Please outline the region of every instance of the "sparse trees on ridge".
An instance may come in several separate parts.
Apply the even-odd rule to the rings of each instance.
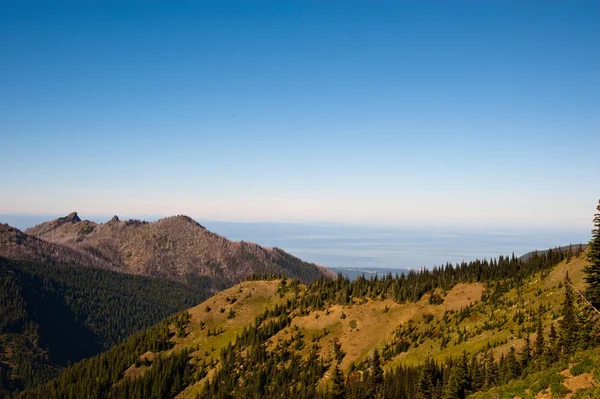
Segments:
[[[592,231],[593,235],[588,247],[587,255],[590,263],[584,269],[585,274],[586,272],[585,280],[587,284],[586,295],[588,299],[596,308],[600,308],[600,200],[597,207],[598,213],[595,214],[594,221],[594,228]]]

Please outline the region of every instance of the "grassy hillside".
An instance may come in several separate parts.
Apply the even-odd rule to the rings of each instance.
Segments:
[[[581,289],[584,285],[582,270],[586,263],[583,258],[576,258],[568,262],[564,260],[543,277],[541,273],[534,274],[521,285],[506,292],[494,302],[480,300],[486,292],[486,285],[481,283],[461,283],[446,292],[433,291],[444,299],[441,304],[430,304],[431,294],[424,295],[419,301],[400,304],[390,299],[382,300],[367,299],[350,305],[332,305],[323,310],[313,311],[305,315],[296,315],[291,318],[290,325],[281,330],[270,339],[268,350],[286,341],[297,342],[298,333],[306,344],[300,352],[305,359],[309,357],[311,343],[320,345],[319,354],[330,366],[318,385],[324,388],[330,383],[331,374],[336,363],[347,373],[353,364],[366,363],[376,347],[382,353],[384,370],[390,370],[400,365],[420,365],[429,357],[441,362],[446,359],[460,356],[462,352],[476,353],[492,346],[495,357],[506,354],[511,345],[520,350],[528,333],[531,340],[535,339],[535,320],[526,316],[530,312],[539,312],[546,329],[557,320],[561,303],[564,297],[562,283],[565,273],[569,273],[575,286]],[[208,315],[197,311],[207,305],[202,304],[194,309],[185,343],[214,347],[217,354],[239,331],[239,327],[223,340],[207,339],[198,326]],[[181,397],[194,397],[204,382],[203,380],[181,393]],[[345,354],[338,364],[335,360],[335,348],[337,344]],[[398,354],[394,354],[394,346],[402,341],[407,349]],[[235,298],[238,287],[234,287],[223,295]],[[225,324],[216,324],[211,320],[210,329],[228,328]],[[191,355],[200,361],[206,354],[200,351]],[[223,318],[223,323],[232,322]],[[244,315],[243,322],[249,321]]]
[[[349,282],[341,280],[302,285],[294,281],[247,281],[222,292],[168,322],[168,349],[156,351],[143,346],[128,354],[132,360],[113,375],[108,386],[94,388],[99,397],[146,397],[157,394],[181,398],[216,397],[281,397],[291,394],[300,397],[331,396],[338,367],[347,381],[348,397],[368,397],[361,384],[373,379],[373,357],[376,350],[384,373],[381,378],[379,394],[385,397],[414,397],[416,383],[425,362],[458,364],[460,357],[473,356],[473,361],[481,361],[484,355],[497,360],[522,352],[528,336],[531,345],[540,327],[547,337],[551,326],[559,326],[565,289],[563,279],[568,271],[574,287],[583,288],[582,269],[586,263],[584,255],[568,258],[555,253],[524,262],[512,258],[489,264],[478,262],[424,275],[410,275],[404,280],[393,279]],[[57,398],[74,388],[73,383],[62,377],[43,390],[55,392]],[[404,379],[414,390],[405,392],[393,386]],[[431,284],[433,288],[413,297],[411,293]],[[72,373],[90,373],[84,365],[78,365]],[[31,391],[24,397],[36,397],[36,391]],[[163,385],[155,385],[158,377],[165,381]],[[504,382],[500,377],[491,387]],[[86,387],[75,386],[85,392]]]

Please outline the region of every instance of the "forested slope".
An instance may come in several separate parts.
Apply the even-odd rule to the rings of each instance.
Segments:
[[[98,269],[10,260],[0,257],[0,371],[3,376],[0,380],[0,391],[27,388],[56,376],[61,368],[109,348],[135,332],[153,325],[166,317],[204,300],[210,292],[207,287],[199,284],[186,284],[160,279],[129,275]]]
[[[328,397],[341,398],[460,398],[501,385],[531,374],[597,343],[595,325],[574,291],[584,287],[582,270],[587,263],[584,255],[575,249],[571,252],[552,250],[524,261],[511,257],[449,265],[429,271],[382,279],[348,281],[342,278],[317,281],[305,287],[296,280],[248,281],[220,293],[201,304],[133,337],[102,355],[78,363],[47,385],[25,392],[21,397],[106,397],[279,398],[293,396],[300,398]]]

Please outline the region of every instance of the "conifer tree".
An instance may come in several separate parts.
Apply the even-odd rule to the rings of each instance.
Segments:
[[[331,399],[341,399],[345,398],[346,394],[344,376],[339,367],[337,363],[336,364],[333,373],[332,379],[333,385],[330,395]]]
[[[432,359],[426,359],[425,364],[422,370],[417,389],[417,399],[431,399],[434,395],[434,385],[433,383],[435,375],[434,374],[434,364]]]
[[[567,271],[565,278],[565,298],[562,307],[562,319],[559,323],[560,331],[558,343],[559,350],[563,355],[572,353],[576,347],[577,342],[577,322],[574,304],[574,296],[570,278]]]
[[[519,377],[520,373],[519,363],[516,357],[516,352],[514,346],[511,346],[509,353],[506,360],[506,380],[509,381],[513,379]]]
[[[459,385],[458,381],[459,377],[455,374],[458,374],[452,368],[448,381],[444,386],[442,399],[460,399],[459,392]]]
[[[485,373],[482,364],[478,360],[476,355],[472,355],[471,362],[469,367],[471,384],[471,390],[476,391],[480,390],[483,386],[485,381]]]
[[[470,389],[470,383],[468,369],[468,360],[466,352],[463,352],[463,354],[456,364],[454,364],[451,370],[449,380],[443,394],[443,399],[462,399],[466,397]]]
[[[525,344],[520,354],[520,360],[519,358],[520,368],[521,372],[525,372],[528,367],[529,366],[532,359],[531,352],[531,347],[530,338],[528,334],[525,339]]]
[[[544,365],[546,366],[552,364],[558,360],[558,344],[557,333],[554,324],[551,324],[550,331],[548,337],[548,342],[545,353],[544,358]]]
[[[377,397],[377,395],[383,382],[383,369],[382,369],[380,356],[377,348],[376,348],[372,357],[371,360],[369,379],[369,389],[370,397]]]
[[[543,355],[544,355],[545,347],[543,331],[543,326],[541,318],[538,321],[536,329],[536,337],[534,347],[533,355],[536,362],[541,363]]]
[[[485,354],[484,359],[485,369],[485,373],[484,388],[488,389],[494,386],[498,383],[499,373],[498,366],[494,360],[493,352],[489,347]]]
[[[585,280],[587,284],[586,291],[586,296],[591,303],[597,308],[600,308],[600,200],[597,207],[598,213],[595,214],[594,221],[594,226],[592,239],[589,244],[587,253],[589,264],[584,269],[585,274],[586,272]]]
[[[582,304],[577,310],[577,325],[578,327],[575,333],[575,337],[577,345],[576,350],[584,350],[589,348],[593,343],[592,335],[593,333],[593,327],[597,322],[594,318],[590,313],[590,308]]]

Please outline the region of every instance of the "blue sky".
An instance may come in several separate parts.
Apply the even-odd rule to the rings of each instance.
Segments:
[[[0,6],[0,213],[91,214],[168,215],[181,213],[204,219],[242,221],[327,221],[352,223],[480,225],[589,228],[600,193],[600,48],[600,3],[593,1],[470,1],[358,2],[354,1],[128,2],[1,1]]]

